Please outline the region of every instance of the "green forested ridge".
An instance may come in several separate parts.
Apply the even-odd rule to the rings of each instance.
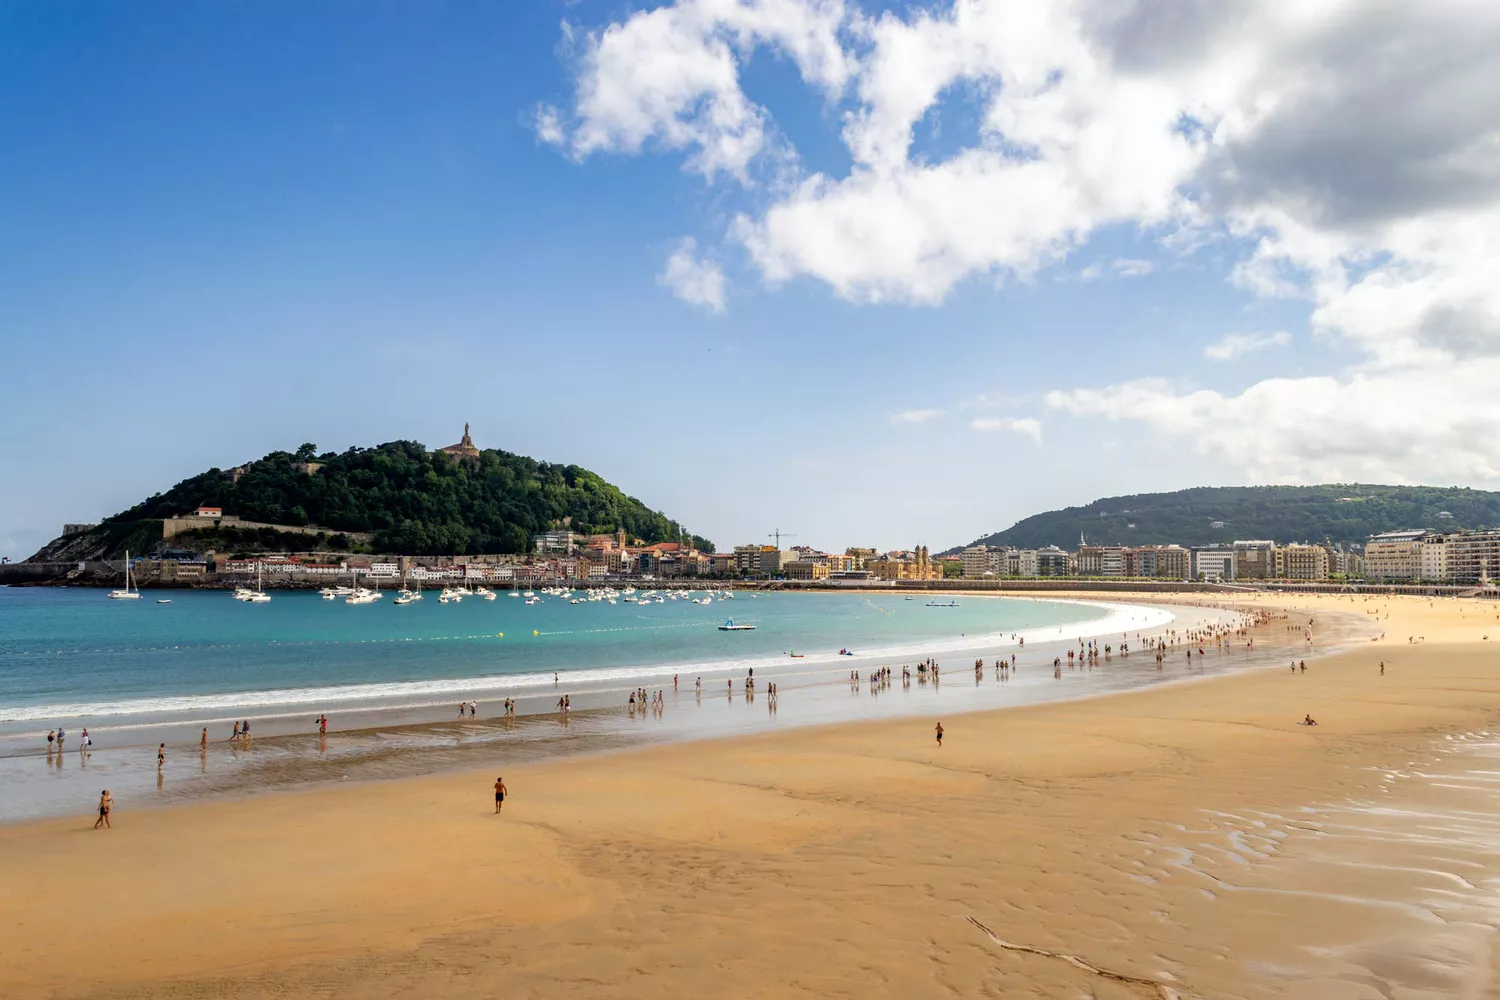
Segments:
[[[978,539],[974,544],[1031,548],[1052,544],[1067,548],[1076,547],[1081,531],[1090,543],[1143,545],[1158,544],[1206,545],[1244,539],[1322,542],[1326,536],[1336,543],[1363,543],[1370,534],[1403,529],[1456,530],[1500,526],[1500,493],[1463,488],[1334,484],[1330,485],[1196,488],[1173,492],[1105,498],[1086,505],[1033,515],[1004,530]]]
[[[106,520],[105,527],[190,513],[200,505],[217,506],[246,520],[288,525],[316,525],[340,532],[371,532],[376,551],[412,554],[515,553],[529,551],[533,535],[564,524],[577,532],[614,532],[622,527],[629,536],[651,542],[680,539],[680,526],[584,468],[543,462],[497,450],[483,450],[476,461],[460,461],[407,440],[319,455],[310,443],[295,452],[275,452],[246,466],[237,483],[224,471],[211,469]],[[297,466],[309,460],[323,464],[312,476]],[[697,538],[698,547],[712,552],[712,544]]]

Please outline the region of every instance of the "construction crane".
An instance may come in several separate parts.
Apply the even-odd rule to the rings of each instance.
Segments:
[[[797,537],[795,533],[787,533],[781,532],[778,528],[772,533],[768,533],[767,537],[773,537],[775,540],[777,550],[780,550],[780,541],[782,537]]]

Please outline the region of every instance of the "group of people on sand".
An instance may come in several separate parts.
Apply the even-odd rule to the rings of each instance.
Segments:
[[[458,704],[458,718],[463,720],[466,716],[472,720],[477,717],[477,703],[473,701],[463,701]]]
[[[59,753],[64,749],[65,733],[64,728],[60,726],[53,730],[49,730],[47,737],[47,752],[50,758],[55,748]],[[78,751],[85,755],[92,750],[92,740],[86,727],[80,732]]]
[[[629,714],[634,717],[638,708],[643,712],[649,711],[660,716],[665,710],[665,700],[664,691],[660,690],[649,696],[646,688],[642,687],[631,691],[627,703]]]
[[[234,723],[232,735],[227,742],[241,746],[249,747],[250,741],[250,724],[248,720]]]

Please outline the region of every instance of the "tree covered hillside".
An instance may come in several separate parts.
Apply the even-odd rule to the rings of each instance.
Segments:
[[[1074,548],[1082,532],[1091,544],[1175,544],[1200,545],[1244,539],[1321,542],[1326,535],[1337,543],[1363,543],[1370,534],[1403,529],[1453,530],[1500,526],[1500,493],[1454,488],[1333,484],[1301,487],[1285,486],[1197,488],[1173,492],[1105,498],[1086,505],[1033,515],[1000,532],[978,539],[974,544],[1032,548],[1050,544]]]
[[[412,554],[513,553],[529,551],[534,534],[567,524],[573,531],[605,533],[623,529],[629,536],[651,542],[680,539],[680,526],[584,468],[542,462],[497,450],[483,450],[476,461],[461,461],[406,440],[351,450],[317,455],[315,446],[306,443],[296,453],[275,452],[244,467],[238,479],[218,469],[211,469],[106,520],[106,526],[189,513],[201,505],[217,506],[246,520],[288,525],[317,525],[341,532],[372,532],[376,551]],[[712,544],[698,538],[698,547],[712,552]],[[308,462],[322,463],[309,475]]]

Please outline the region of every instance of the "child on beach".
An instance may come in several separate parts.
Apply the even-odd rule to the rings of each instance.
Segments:
[[[938,722],[935,728],[936,741],[938,746],[941,747],[942,745],[944,730],[942,723]]]
[[[495,813],[500,814],[507,790],[502,777],[497,777],[494,787],[495,791]]]

